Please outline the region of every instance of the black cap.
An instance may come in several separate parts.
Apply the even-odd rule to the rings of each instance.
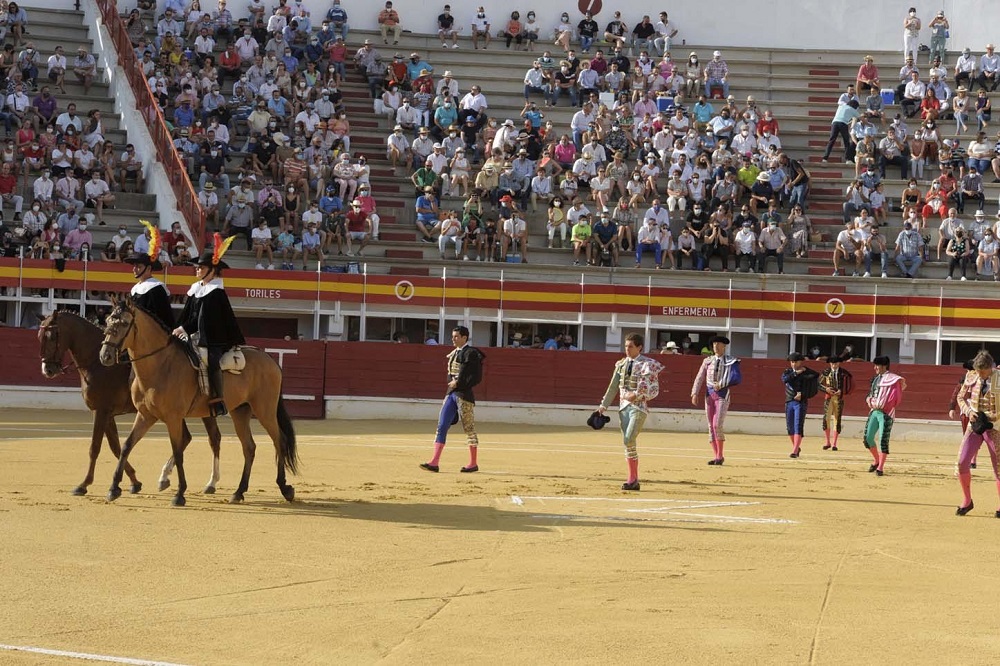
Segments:
[[[197,263],[198,266],[206,266],[211,268],[228,269],[229,267],[221,258],[217,263],[213,263],[213,251],[206,251]]]
[[[142,253],[137,254],[132,254],[124,259],[123,260],[124,263],[151,267],[155,271],[159,271],[163,270],[163,267],[159,260],[154,260],[150,258],[148,254]]]
[[[789,362],[799,361],[803,361],[804,357],[801,353],[797,352],[792,352],[786,357]]]
[[[596,430],[600,430],[610,421],[610,417],[607,416],[598,411],[594,411],[587,420],[587,425]]]
[[[719,342],[725,345],[729,345],[730,341],[727,337],[718,335],[711,337],[708,342],[710,345]]]
[[[832,355],[827,358],[828,363],[841,363],[845,361],[850,359],[849,353],[845,352],[839,355]]]
[[[878,356],[873,359],[873,364],[880,366],[889,367],[891,362],[889,356],[881,355],[883,356]]]
[[[965,361],[962,366],[964,370],[970,371],[974,369],[973,362],[972,358],[969,360]]]

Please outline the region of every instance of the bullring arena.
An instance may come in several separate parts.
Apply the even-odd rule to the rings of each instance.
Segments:
[[[987,100],[1000,86],[1000,60],[992,45],[1000,10],[978,0],[948,0],[942,8],[873,0],[858,8],[810,0],[777,0],[750,8],[734,0],[655,7],[632,0],[567,4],[453,3],[454,32],[439,29],[445,2],[394,0],[400,27],[381,0],[220,3],[212,0],[29,0],[0,6],[1,80],[6,139],[0,158],[0,665],[243,666],[357,664],[996,664],[1000,477],[985,445],[971,473],[972,502],[963,499],[968,446],[1000,408],[997,334],[1000,218],[1000,142]],[[191,392],[185,504],[176,475],[157,483],[172,448],[165,424],[156,424],[130,454],[142,486],[109,493],[117,461],[104,441],[89,488],[84,478],[95,425],[80,388],[102,365],[131,354],[136,405],[197,386],[183,363],[154,390],[146,382],[164,350],[182,358],[170,332],[182,306],[212,293],[190,288],[196,269],[217,267],[223,234],[235,239],[221,268],[238,327],[282,372],[221,416],[220,480],[199,418],[211,389]],[[785,371],[798,353],[819,373],[833,356],[853,375],[839,445],[824,449],[822,393],[808,401],[801,452],[787,437]],[[705,409],[692,403],[692,382],[722,339],[742,369],[742,382],[697,389],[728,415],[724,457],[708,440]],[[478,464],[466,445],[468,360],[445,360],[462,334],[486,356],[475,402]],[[257,457],[244,497],[240,422],[263,394],[282,399],[276,411],[250,421]],[[634,460],[620,430],[619,397],[633,423],[657,364],[663,365]],[[297,469],[283,489],[266,425],[277,423],[288,452],[287,408],[294,426]],[[157,293],[166,286],[159,348],[148,321],[115,295]],[[892,412],[879,463],[862,441],[867,419]],[[609,394],[607,427],[588,428],[613,371],[627,384]],[[264,354],[246,353],[272,374],[227,375],[230,388],[277,374]],[[610,215],[610,237],[578,216],[577,197],[597,219]],[[880,357],[903,382],[870,386]],[[435,452],[436,426],[457,410],[447,445]],[[655,363],[623,360],[639,335]],[[611,26],[620,9],[626,42],[616,54]],[[902,49],[916,54],[917,80],[908,85]],[[873,404],[906,383],[897,410]],[[135,417],[120,413],[113,422],[124,442]],[[585,12],[597,22],[593,50],[585,43]],[[493,38],[486,49],[470,33],[486,23]],[[974,420],[964,432],[953,393]],[[88,338],[87,360],[64,346]],[[248,14],[264,20],[235,40]]]
[[[997,549],[992,514],[955,519],[954,443],[899,442],[891,473],[880,479],[865,472],[868,459],[856,441],[842,443],[839,453],[821,452],[814,437],[799,460],[790,460],[779,437],[733,436],[724,468],[707,467],[704,436],[648,432],[640,443],[644,468],[641,494],[620,493],[621,451],[612,431],[483,424],[480,474],[460,476],[461,446],[446,450],[440,475],[420,473],[433,425],[427,421],[345,421],[332,433],[324,422],[298,421],[304,472],[294,480],[298,499],[289,505],[276,492],[270,455],[260,455],[247,504],[228,505],[224,491],[239,474],[239,457],[225,423],[220,495],[189,494],[189,506],[179,511],[152,490],[108,505],[102,494],[112,466],[105,452],[94,494],[79,499],[68,494],[81,473],[90,428],[85,413],[3,411],[0,513],[3,523],[3,644],[185,664],[474,663],[498,656],[511,663],[942,663],[961,650],[967,663],[989,664],[999,649],[994,624]],[[137,450],[133,462],[150,487],[169,449],[162,432],[155,432]],[[208,448],[196,432],[188,466],[197,484],[212,466]],[[3,651],[0,662],[19,665],[72,663],[65,657]],[[974,483],[992,486],[981,469]]]

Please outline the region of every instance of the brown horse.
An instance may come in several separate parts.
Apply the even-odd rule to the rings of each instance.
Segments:
[[[103,438],[107,438],[109,448],[117,459],[121,454],[115,415],[136,413],[130,390],[130,366],[119,364],[105,367],[98,358],[103,332],[99,327],[70,311],[55,311],[41,321],[38,334],[43,375],[51,379],[72,369],[63,365],[67,351],[80,375],[82,396],[86,405],[94,414],[93,429],[90,450],[90,465],[84,481],[71,492],[78,496],[85,495],[92,481]],[[205,418],[204,422],[214,457],[213,472],[204,493],[214,493],[219,476],[219,459],[221,435],[214,418]],[[130,493],[139,493],[142,485],[130,463],[123,468],[131,481]],[[169,486],[167,475],[174,464],[171,458],[164,467],[160,482],[160,491]],[[184,439],[190,442],[191,436],[185,425]]]
[[[207,416],[209,412],[208,397],[201,392],[196,371],[192,366],[183,342],[177,338],[159,321],[134,303],[129,296],[112,299],[114,309],[107,319],[105,334],[100,353],[101,363],[114,364],[121,349],[128,350],[136,378],[132,386],[132,398],[138,410],[133,426],[125,442],[108,496],[110,502],[121,496],[120,482],[131,450],[157,420],[163,420],[168,430],[178,475],[178,489],[173,501],[174,506],[183,506],[185,502],[186,479],[184,471],[183,420],[186,416]],[[255,416],[272,439],[276,451],[277,483],[283,497],[290,502],[294,499],[294,488],[286,483],[286,466],[293,474],[298,471],[295,432],[281,396],[282,373],[275,360],[261,350],[247,347],[243,349],[246,365],[240,374],[224,373],[223,397],[226,404],[233,407],[230,413],[244,452],[244,467],[239,485],[230,502],[242,502],[247,491],[256,448],[250,425],[250,416]]]

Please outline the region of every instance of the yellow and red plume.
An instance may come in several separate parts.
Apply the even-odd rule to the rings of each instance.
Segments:
[[[148,229],[150,233],[150,237],[148,255],[151,260],[157,260],[162,248],[162,238],[159,229],[148,221],[140,219],[140,223]]]
[[[235,235],[224,240],[220,233],[215,233],[213,237],[213,246],[212,265],[218,265],[222,258],[236,238]]]

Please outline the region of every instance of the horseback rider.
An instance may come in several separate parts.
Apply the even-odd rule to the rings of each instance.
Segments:
[[[180,337],[197,336],[194,340],[195,346],[207,348],[210,392],[209,406],[213,416],[221,416],[227,413],[223,398],[222,376],[219,363],[223,354],[234,346],[246,344],[223,286],[222,271],[229,267],[222,259],[234,237],[224,240],[217,232],[214,236],[214,250],[205,252],[195,268],[198,279],[187,292],[187,299],[173,334]]]
[[[144,253],[127,257],[123,261],[132,265],[133,275],[137,282],[132,288],[130,292],[135,304],[152,314],[171,329],[174,325],[174,316],[170,303],[170,296],[168,288],[159,280],[153,277],[153,273],[162,271],[163,267],[158,259],[161,246],[161,238],[159,230],[145,220],[140,220],[150,231],[151,236],[148,253]]]

